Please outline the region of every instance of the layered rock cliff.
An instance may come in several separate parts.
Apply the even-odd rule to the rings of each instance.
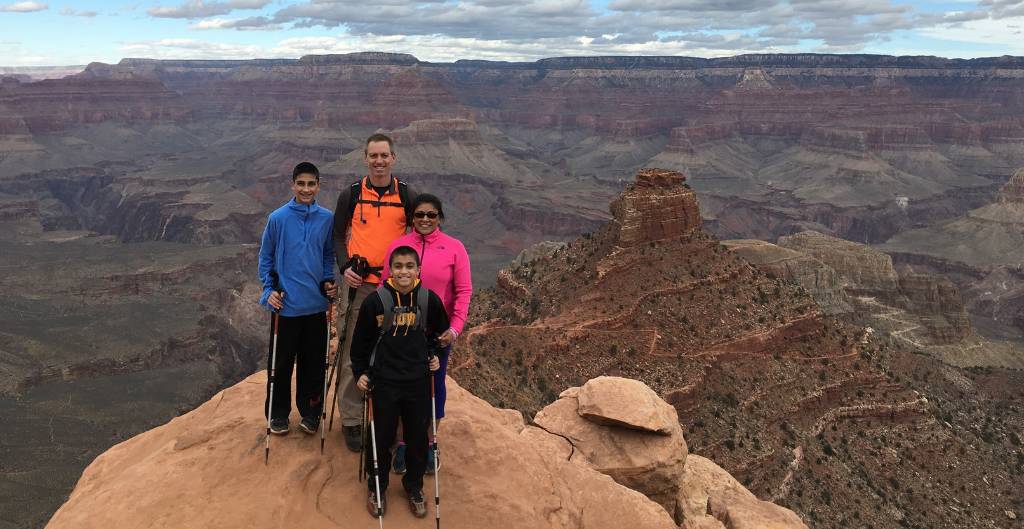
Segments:
[[[1014,272],[1024,260],[1024,168],[1017,171],[1001,188],[991,203],[970,211],[958,218],[928,227],[907,231],[892,238],[878,248],[893,255],[897,261],[921,270],[947,274],[966,295],[966,302],[972,313],[993,323],[984,327],[986,334],[996,339],[1010,338],[1020,343],[1024,328],[1018,315],[1024,307],[1014,293],[1022,288],[1021,280]],[[1015,352],[1011,356],[1020,357]]]
[[[792,236],[780,238],[777,245],[761,241],[724,241],[725,245],[774,277],[794,282],[806,288],[828,314],[852,313],[867,325],[907,340],[910,345],[918,347],[958,344],[971,335],[971,327],[963,301],[956,286],[941,276],[911,272],[898,273],[888,255],[861,244],[846,241],[814,232],[802,232]]]

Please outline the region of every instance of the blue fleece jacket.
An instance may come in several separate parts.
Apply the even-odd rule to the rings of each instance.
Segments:
[[[332,235],[333,221],[332,212],[314,203],[310,206],[302,205],[293,200],[271,213],[262,237],[259,258],[258,273],[264,287],[259,303],[272,311],[267,301],[274,285],[270,271],[276,271],[279,277],[279,288],[285,292],[283,307],[279,314],[283,316],[301,316],[326,311],[328,304],[327,299],[321,294],[320,285],[322,281],[333,281],[335,255]]]

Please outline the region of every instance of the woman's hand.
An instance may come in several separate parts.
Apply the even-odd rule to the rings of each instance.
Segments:
[[[440,362],[439,357],[435,355],[431,357],[428,365],[430,372],[434,372],[440,369]]]
[[[368,375],[362,374],[357,382],[357,388],[362,391],[365,392],[369,390],[369,386],[370,380]]]
[[[451,345],[455,338],[455,335],[450,328],[438,337],[437,342],[439,346],[443,348]]]

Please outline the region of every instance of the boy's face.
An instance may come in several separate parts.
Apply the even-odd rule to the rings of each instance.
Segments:
[[[293,180],[292,189],[297,203],[305,205],[312,204],[319,190],[319,181],[313,174],[304,173],[299,175]]]
[[[404,255],[400,255],[393,258],[390,264],[390,273],[397,288],[403,291],[411,289],[414,285],[415,281],[419,276],[419,267],[412,256]]]

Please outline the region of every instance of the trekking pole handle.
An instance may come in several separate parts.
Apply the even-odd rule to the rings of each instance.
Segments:
[[[276,270],[272,270],[268,273],[272,281],[272,285],[271,287],[272,291],[278,293],[283,296],[285,292],[280,286],[280,279],[278,274]],[[270,307],[275,314],[281,310],[270,305]]]

